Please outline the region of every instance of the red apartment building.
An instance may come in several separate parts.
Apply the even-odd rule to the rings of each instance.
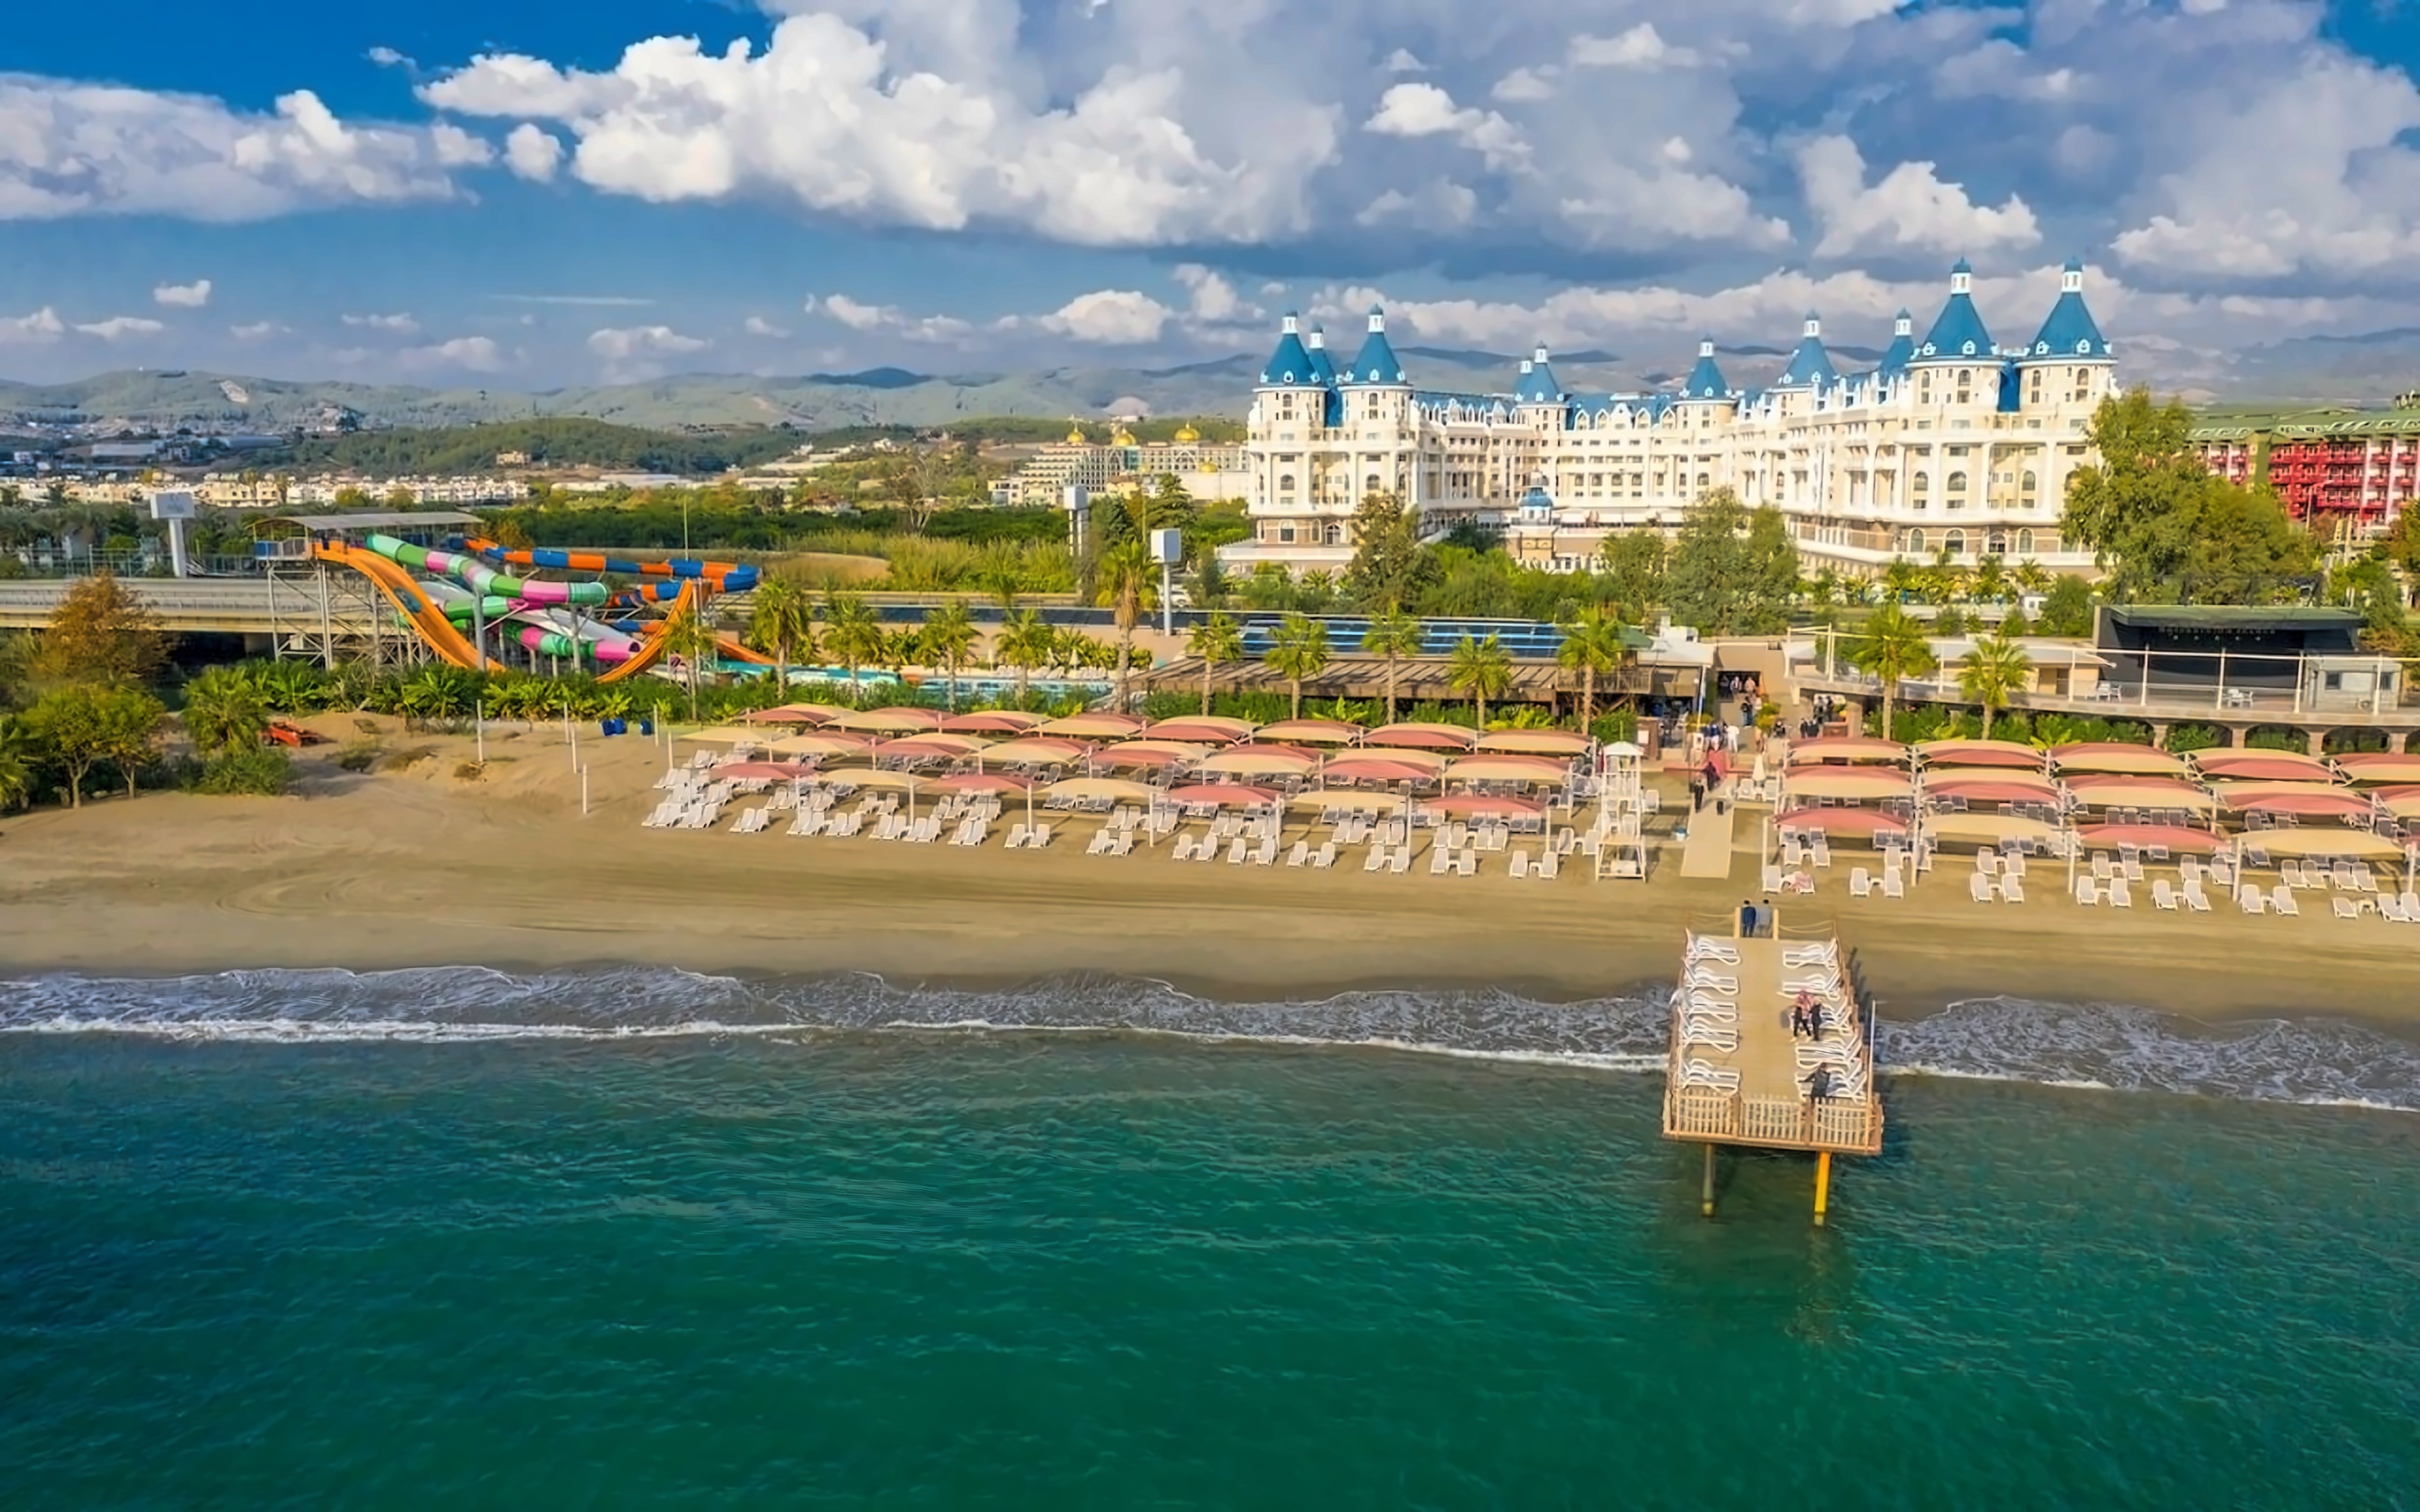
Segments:
[[[2248,486],[2265,480],[2296,520],[2317,525],[2329,533],[2345,524],[2361,536],[2383,532],[2402,510],[2420,499],[2420,410],[2243,417],[2195,426],[2189,440],[2214,473]]]

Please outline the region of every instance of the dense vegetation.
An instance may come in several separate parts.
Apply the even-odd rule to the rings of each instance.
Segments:
[[[521,420],[460,426],[368,431],[335,437],[303,439],[285,448],[252,455],[252,465],[264,470],[359,471],[382,476],[489,472],[499,454],[525,453],[533,465],[705,475],[759,465],[794,452],[808,437],[782,427],[740,428],[689,434],[643,429],[589,419],[566,417]]]

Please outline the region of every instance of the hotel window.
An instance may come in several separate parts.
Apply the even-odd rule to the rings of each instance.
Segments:
[[[2026,470],[2020,474],[2020,491],[2024,494],[2035,494],[2038,490],[2037,474],[2032,470]]]
[[[2028,556],[2034,551],[2034,532],[2030,530],[2020,530],[2017,535],[2017,552],[2022,557]]]
[[[1379,491],[1381,487],[1381,475],[1374,473],[1367,475],[1365,482],[1365,491],[1370,492]]]
[[[1286,493],[1290,493],[1295,488],[1295,476],[1291,473],[1280,474],[1278,482],[1279,491]]]
[[[1911,474],[1911,494],[1920,499],[1929,492],[1930,485],[1929,472],[1919,471]]]
[[[1278,535],[1280,542],[1285,544],[1293,544],[1295,539],[1295,528],[1292,523],[1280,525]]]
[[[1953,494],[1962,494],[1968,490],[1968,477],[1964,471],[1960,471],[1947,473],[1946,484],[1947,491]]]
[[[1947,532],[1944,543],[1945,548],[1953,557],[1964,554],[1965,539],[1962,531],[1953,530]]]
[[[1910,553],[1920,554],[1926,550],[1927,543],[1926,533],[1922,529],[1909,531],[1906,534],[1906,548]]]

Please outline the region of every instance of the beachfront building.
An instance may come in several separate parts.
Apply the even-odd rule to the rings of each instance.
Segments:
[[[1094,442],[1078,424],[1063,442],[1043,446],[1011,479],[1013,502],[1029,507],[1060,507],[1071,486],[1098,496],[1156,487],[1162,477],[1173,477],[1194,498],[1212,501],[1241,497],[1249,475],[1244,446],[1204,442],[1193,426],[1181,426],[1169,442],[1140,443],[1122,424],[1114,425],[1106,442]]]
[[[2329,539],[2367,540],[2383,534],[2420,493],[2420,409],[2400,409],[2391,411],[2252,415],[2215,419],[2189,431],[2189,441],[2214,473],[2246,486],[2267,483],[2296,522],[2318,527]]]
[[[1869,370],[1843,374],[1826,346],[1820,316],[1808,314],[1783,374],[1767,388],[1740,388],[1724,376],[1711,337],[1677,388],[1594,395],[1565,391],[1542,344],[1502,393],[1452,393],[1423,389],[1390,346],[1383,310],[1373,309],[1358,350],[1340,367],[1320,332],[1290,315],[1254,391],[1246,453],[1254,535],[1221,551],[1230,568],[1342,569],[1351,559],[1350,517],[1366,496],[1385,491],[1417,507],[1432,535],[1467,520],[1500,529],[1516,559],[1563,571],[1599,564],[1608,538],[1629,530],[1674,531],[1691,502],[1719,486],[1784,512],[1810,565],[1871,576],[1896,557],[2031,560],[2052,568],[2090,571],[2091,555],[2062,543],[2057,524],[2069,473],[2092,460],[2085,430],[2098,404],[2117,389],[2113,352],[2084,301],[2082,264],[2070,261],[2052,306],[2029,341],[2006,347],[1993,337],[1971,296],[1971,269],[1957,263],[1943,307],[1920,334],[1904,310],[1879,362]]]

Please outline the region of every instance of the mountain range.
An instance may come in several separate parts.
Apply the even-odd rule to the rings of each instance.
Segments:
[[[628,384],[521,393],[500,388],[442,388],[265,378],[183,370],[125,370],[56,385],[0,381],[0,420],[116,422],[130,429],[199,428],[283,432],[349,415],[366,425],[429,426],[544,416],[585,416],[652,429],[784,424],[807,432],[861,424],[945,425],[957,419],[1002,416],[1096,417],[1137,401],[1151,413],[1242,416],[1260,359],[1240,355],[1171,367],[1061,367],[1031,372],[920,373],[894,367],[789,377],[697,374]],[[2125,377],[2195,404],[2377,405],[2420,384],[2420,327],[2350,335],[2303,337],[2228,352],[2149,337],[2124,347]],[[1422,388],[1490,393],[1509,390],[1517,371],[1517,357],[1472,349],[1407,346],[1400,352]],[[1604,350],[1582,350],[1554,359],[1557,379],[1571,392],[1636,391],[1671,383],[1679,371]],[[1757,385],[1777,377],[1789,354],[1772,347],[1719,348],[1727,377],[1736,385]],[[1872,363],[1879,353],[1844,345],[1831,349],[1844,371]]]

